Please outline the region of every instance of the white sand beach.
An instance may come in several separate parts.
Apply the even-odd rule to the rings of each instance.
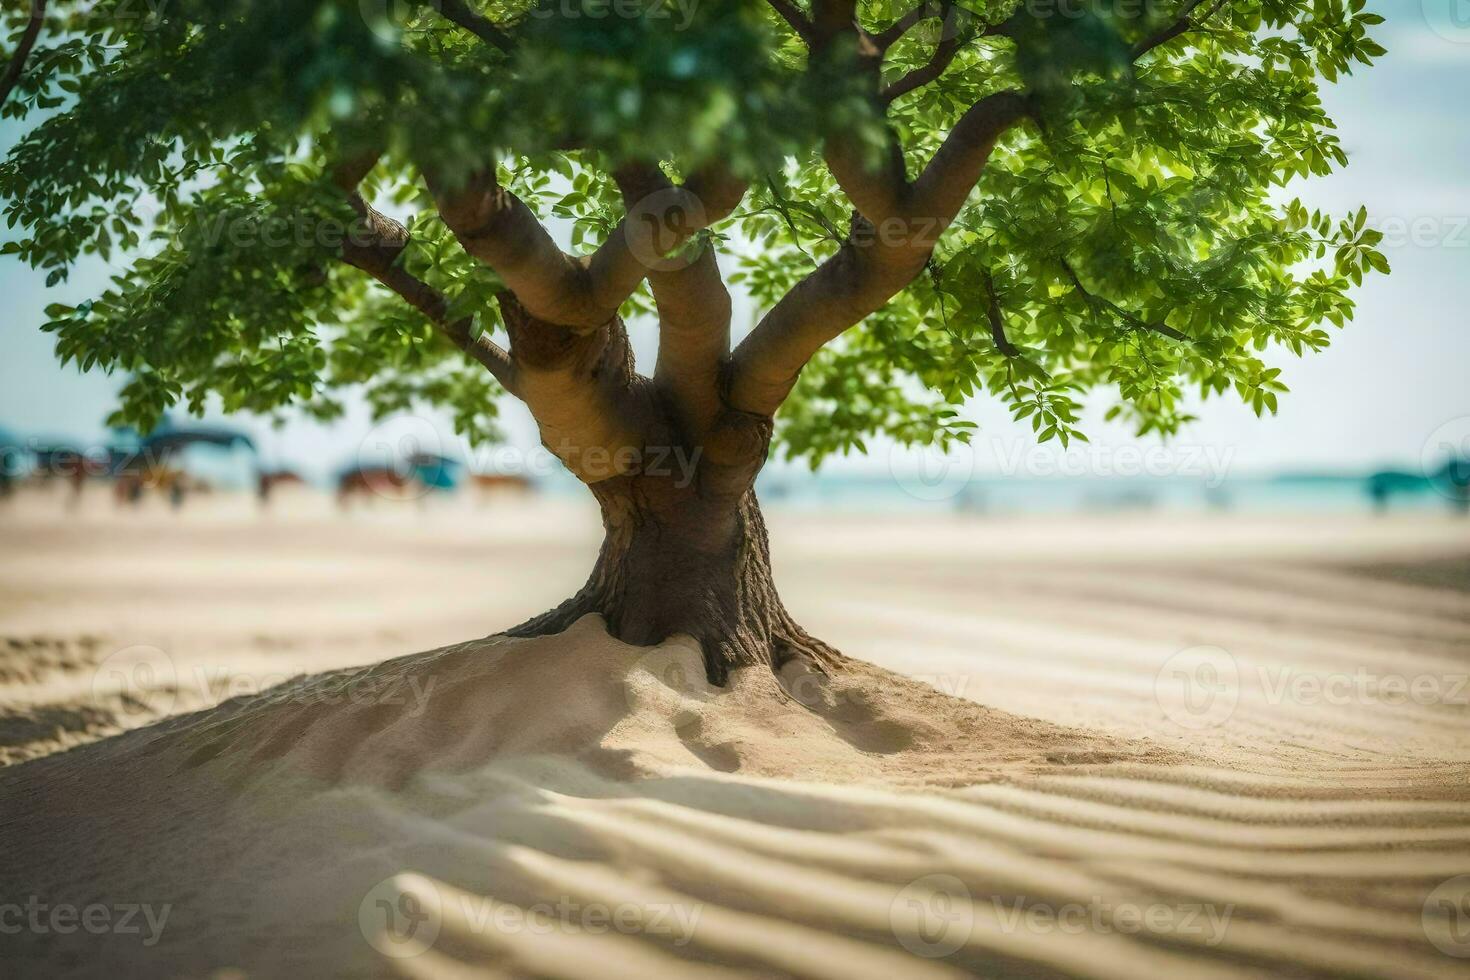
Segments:
[[[1464,976],[1469,958],[1470,758],[1470,523],[1447,516],[1293,517],[1117,515],[1001,518],[770,515],[777,579],[796,618],[859,662],[835,678],[741,670],[725,690],[709,688],[689,642],[637,649],[610,639],[593,616],[557,638],[495,636],[576,590],[598,545],[595,511],[571,502],[375,506],[344,515],[307,496],[260,515],[243,499],[121,514],[99,498],[68,514],[59,497],[28,496],[0,510],[0,759],[0,948],[6,975],[112,977],[378,977]]]

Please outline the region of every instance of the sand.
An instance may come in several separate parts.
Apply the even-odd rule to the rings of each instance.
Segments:
[[[595,515],[575,503],[380,505],[344,516],[305,496],[262,516],[240,500],[201,501],[188,511],[120,515],[98,498],[67,514],[59,497],[31,496],[0,509],[0,759],[0,903],[0,973],[21,977],[1245,976],[1292,975],[1464,976],[1470,959],[1470,786],[1470,523],[1443,518],[988,518],[771,515],[778,580],[802,622],[861,661],[835,679],[742,670],[727,689],[709,689],[689,641],[637,649],[612,640],[594,616],[560,636],[517,641],[493,635],[574,589],[596,549]]]

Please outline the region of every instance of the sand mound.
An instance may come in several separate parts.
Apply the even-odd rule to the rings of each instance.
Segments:
[[[610,977],[772,975],[845,977],[1249,972],[1262,966],[1364,968],[1432,976],[1447,964],[1415,950],[1417,918],[1287,897],[1280,882],[1295,875],[1375,874],[1372,859],[1337,855],[1386,833],[1346,802],[1309,833],[1291,827],[1291,808],[1236,813],[1240,826],[1197,815],[1209,791],[1189,789],[1191,761],[1146,742],[1124,742],[996,712],[862,664],[836,680],[740,671],[726,690],[708,688],[692,643],[635,649],[611,639],[593,616],[561,636],[529,640],[490,638],[357,670],[318,675],[0,773],[0,827],[9,846],[0,895],[42,894],[51,907],[102,905],[115,924],[132,906],[131,931],[30,930],[6,939],[7,962],[23,976],[239,976],[378,976],[501,976]],[[1398,813],[1396,847],[1464,845],[1469,807],[1444,802]],[[1269,862],[1220,854],[1218,842],[1269,850]],[[1413,855],[1393,855],[1398,876]]]
[[[1166,761],[1165,752],[998,713],[862,664],[840,678],[739,671],[728,689],[709,688],[692,642],[637,649],[610,639],[597,617],[587,617],[562,636],[529,640],[495,637],[359,669],[314,676],[9,770],[0,779],[0,824],[12,850],[0,880],[0,894],[45,894],[50,903],[151,905],[158,940],[149,944],[149,916],[135,914],[142,935],[108,936],[105,956],[86,932],[23,935],[6,947],[12,962],[45,973],[64,972],[84,937],[89,952],[80,974],[199,975],[224,962],[262,976],[436,972],[450,960],[558,975],[639,975],[691,958],[715,973],[737,968],[819,975],[871,975],[924,968],[898,942],[922,923],[892,926],[890,912],[903,883],[944,865],[944,840],[903,843],[857,838],[914,809],[891,789],[969,785],[1010,773],[1123,760]],[[626,916],[623,928],[582,928],[583,913]],[[857,860],[876,880],[847,880],[840,867]],[[934,826],[954,820],[935,796]],[[813,922],[801,906],[827,905]],[[431,917],[408,935],[419,911]],[[840,793],[816,781],[847,784]]]
[[[1437,521],[1135,523],[1127,521],[840,526],[805,515],[783,527],[783,587],[816,635],[994,711],[860,664],[834,683],[751,671],[709,691],[689,644],[637,650],[609,640],[592,619],[557,639],[480,641],[344,671],[544,609],[580,582],[597,540],[596,519],[487,519],[353,519],[86,514],[11,522],[0,567],[0,759],[33,759],[0,772],[0,977],[221,977],[989,976],[1463,976],[1470,937],[1459,925],[1470,898],[1470,749],[1464,684],[1470,617],[1461,578],[1470,524]],[[1194,703],[1172,685],[1187,667],[1213,692],[1225,671],[1227,699]],[[1432,697],[1389,697],[1362,679],[1430,681]]]

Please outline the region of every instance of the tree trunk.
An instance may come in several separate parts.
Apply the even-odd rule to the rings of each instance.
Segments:
[[[808,635],[788,614],[774,587],[766,529],[753,489],[730,495],[701,492],[700,481],[675,474],[617,477],[590,485],[601,506],[606,537],[587,585],[560,606],[510,631],[512,635],[541,635],[560,632],[586,613],[601,613],[614,636],[633,645],[655,645],[676,634],[687,634],[701,643],[709,682],[723,686],[731,668],[759,664],[778,669],[796,657],[826,672],[842,660],[836,650]]]
[[[683,333],[661,319],[659,372],[653,380],[637,375],[624,323],[617,317],[596,331],[578,333],[534,317],[510,293],[501,293],[500,304],[516,361],[519,390],[537,423],[542,441],[597,497],[606,534],[596,565],[583,589],[560,606],[510,631],[513,636],[559,633],[588,612],[602,614],[612,634],[630,645],[651,646],[682,633],[700,642],[710,682],[723,686],[732,668],[758,664],[777,670],[796,658],[823,673],[842,660],[837,651],[812,638],[791,619],[774,588],[766,529],[752,486],[769,453],[773,418],[730,406],[728,360],[722,365],[720,351],[728,347],[728,305],[715,319],[717,326],[690,321]],[[690,336],[714,329],[714,343],[698,343]],[[660,312],[673,315],[667,291]]]

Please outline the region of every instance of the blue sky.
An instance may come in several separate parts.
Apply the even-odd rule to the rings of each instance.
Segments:
[[[1376,0],[1372,5],[1388,19],[1377,35],[1390,52],[1378,65],[1326,88],[1325,99],[1352,160],[1349,167],[1329,178],[1299,183],[1289,190],[1309,204],[1341,214],[1366,204],[1373,224],[1385,231],[1393,275],[1372,277],[1357,294],[1359,314],[1327,352],[1298,361],[1284,354],[1276,360],[1292,390],[1275,418],[1258,419],[1236,401],[1212,400],[1196,409],[1201,418],[1179,438],[1185,444],[1214,447],[1229,454],[1234,472],[1292,469],[1363,469],[1416,466],[1427,438],[1455,419],[1470,419],[1470,331],[1466,330],[1470,268],[1470,0]],[[29,435],[93,439],[101,432],[118,380],[55,366],[51,337],[37,330],[48,302],[81,302],[106,278],[100,263],[84,266],[61,288],[45,290],[41,276],[7,256],[0,261],[0,426]],[[350,458],[371,426],[364,409],[354,404],[346,419],[330,428],[295,421],[276,433],[261,421],[250,421],[268,454],[320,469]],[[991,445],[1029,443],[1029,429],[1015,428],[1000,405],[980,399],[967,409]],[[1086,427],[1095,447],[1124,447],[1139,442],[1126,428],[1101,422],[1101,400]],[[535,431],[518,406],[506,405],[510,441],[529,448]],[[878,445],[868,461],[839,461],[835,466],[874,469],[908,458]],[[748,327],[756,311],[738,303],[736,328]],[[0,150],[13,142],[14,123],[0,129]],[[651,336],[637,337],[640,354],[651,354]]]

